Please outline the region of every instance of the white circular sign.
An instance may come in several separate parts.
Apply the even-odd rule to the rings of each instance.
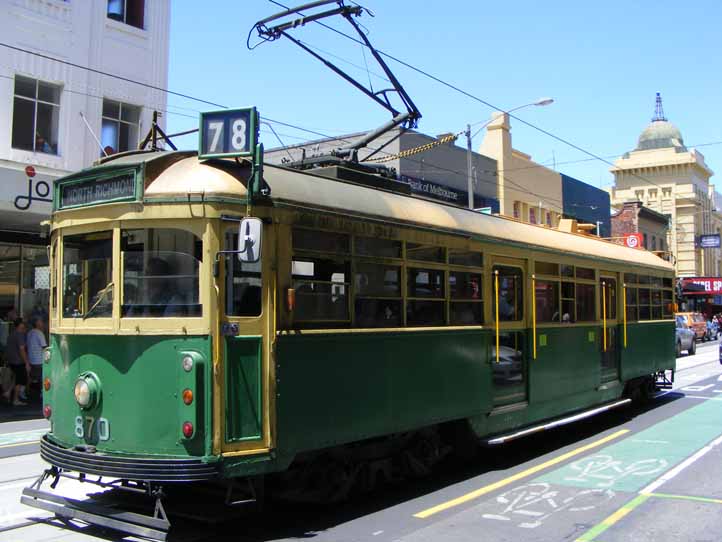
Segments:
[[[635,235],[631,235],[626,238],[626,245],[631,248],[637,248],[639,241],[638,237]]]

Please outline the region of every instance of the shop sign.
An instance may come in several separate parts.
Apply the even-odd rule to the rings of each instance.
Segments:
[[[680,278],[682,293],[682,295],[702,295],[707,296],[722,295],[722,277],[692,277],[688,278]]]
[[[0,210],[5,211],[32,213],[40,215],[49,215],[51,210],[53,177],[38,173],[33,166],[28,166],[21,170],[6,168],[0,169],[0,177],[3,187],[3,194],[0,198]]]
[[[708,234],[704,235],[700,235],[698,241],[698,246],[703,249],[712,248],[720,248],[720,234]]]
[[[633,248],[641,248],[643,238],[642,234],[638,233],[633,233],[624,235],[624,242],[626,247]]]
[[[136,189],[135,172],[131,171],[110,177],[88,179],[90,180],[70,181],[59,186],[59,209],[99,203],[104,203],[121,200],[134,199]]]

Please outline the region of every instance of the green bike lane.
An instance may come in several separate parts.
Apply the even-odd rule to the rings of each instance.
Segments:
[[[584,452],[576,455],[575,450],[561,456],[571,458],[525,477],[534,467],[489,486],[488,498],[482,499],[485,487],[471,493],[473,504],[462,509],[463,497],[414,516],[428,520],[439,511],[444,513],[431,524],[401,538],[404,542],[433,540],[449,529],[454,529],[454,540],[473,540],[482,531],[488,539],[503,541],[566,540],[589,542],[665,540],[669,531],[650,530],[650,525],[662,525],[657,516],[662,509],[679,524],[679,515],[675,510],[687,509],[687,515],[700,520],[695,522],[705,533],[722,511],[722,462],[713,463],[717,453],[722,459],[722,381],[703,398],[697,392],[695,400],[673,393],[676,413],[638,431],[632,430],[597,447],[594,442],[578,448]],[[689,482],[685,476],[696,468],[706,469],[706,473],[695,473],[694,478],[709,479],[708,488],[696,481]],[[701,540],[722,540],[722,535],[715,535]],[[632,421],[616,430],[635,426]],[[657,534],[647,539],[645,532]],[[616,437],[621,430],[605,438]],[[710,468],[714,481],[709,480]],[[685,405],[679,410],[680,400]]]

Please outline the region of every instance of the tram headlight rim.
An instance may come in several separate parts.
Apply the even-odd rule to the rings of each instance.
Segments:
[[[98,378],[92,373],[84,373],[79,375],[74,384],[73,391],[76,402],[82,409],[86,410],[92,408],[97,404],[99,397],[99,390],[100,388]]]

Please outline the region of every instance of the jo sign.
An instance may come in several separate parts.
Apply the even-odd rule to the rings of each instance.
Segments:
[[[258,114],[255,107],[239,109],[204,112],[200,113],[199,140],[199,159],[250,156],[254,154],[258,138]]]

